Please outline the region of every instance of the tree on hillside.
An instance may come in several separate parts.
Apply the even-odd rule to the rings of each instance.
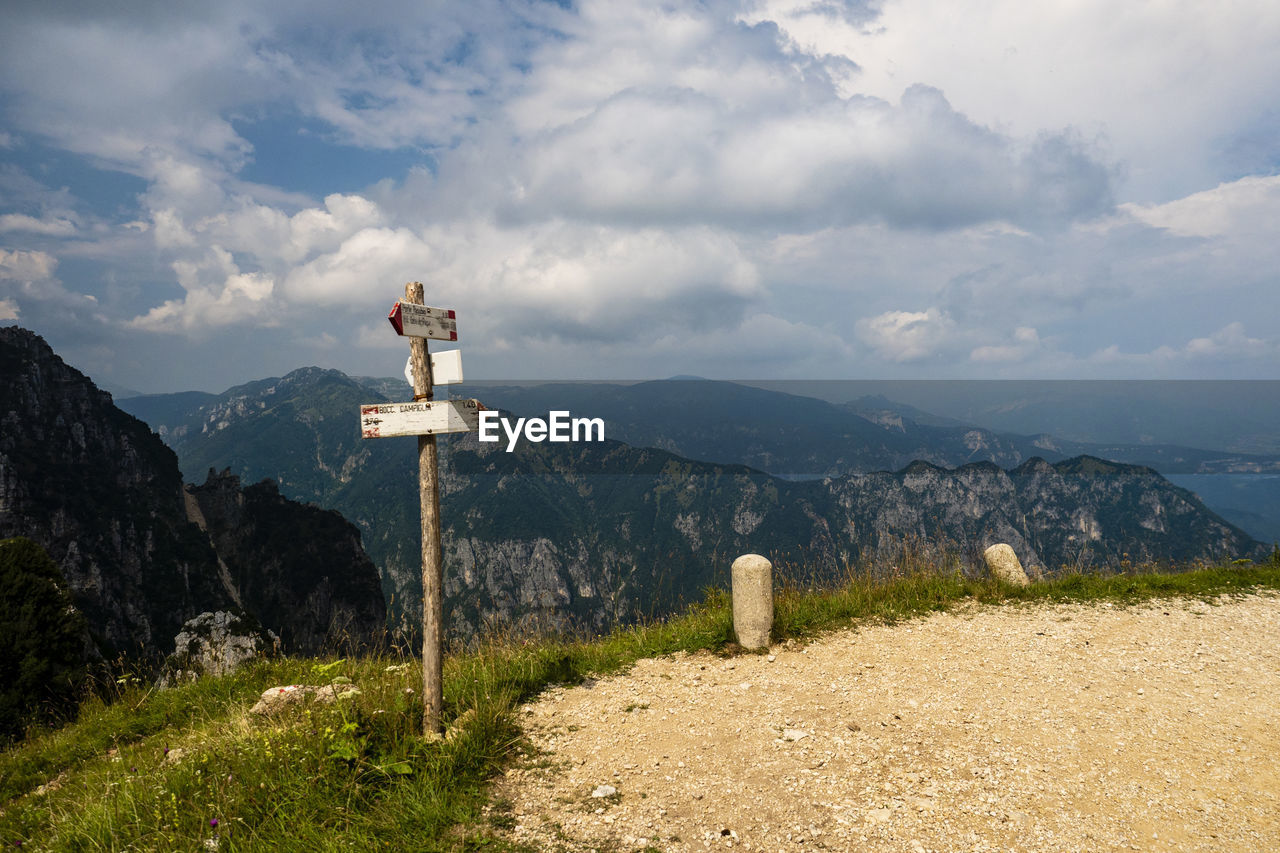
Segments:
[[[80,697],[85,677],[84,639],[86,626],[84,617],[73,605],[60,569],[37,543],[22,537],[0,540],[0,742],[21,737],[29,723],[68,715]]]

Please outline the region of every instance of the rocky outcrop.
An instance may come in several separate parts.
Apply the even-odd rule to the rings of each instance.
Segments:
[[[253,618],[238,612],[219,611],[203,613],[186,622],[174,639],[175,651],[166,659],[158,684],[161,688],[193,680],[202,675],[223,675],[233,671],[246,661],[279,653],[281,640],[274,632],[261,628]]]
[[[358,533],[335,513],[286,501],[269,483],[241,490],[236,479],[214,478],[203,490],[185,491],[174,453],[142,422],[114,407],[111,397],[57,357],[39,335],[17,327],[0,328],[0,537],[25,536],[40,544],[60,567],[76,606],[84,613],[93,637],[91,653],[110,658],[122,653],[154,658],[168,654],[185,623],[202,612],[244,610],[284,639],[287,651],[311,651],[345,639],[366,640],[383,627],[383,608],[377,573],[360,546]]]
[[[281,496],[275,484],[268,480],[242,489],[239,478],[226,470],[220,474],[210,471],[204,485],[185,487],[242,607],[278,632],[284,648],[289,653],[313,654],[326,650],[363,647],[376,640],[384,630],[386,615],[377,569],[361,547],[359,531],[337,512],[295,502]]]

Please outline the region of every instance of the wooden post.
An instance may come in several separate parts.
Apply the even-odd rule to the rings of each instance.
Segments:
[[[426,736],[440,732],[443,703],[442,669],[443,651],[443,572],[439,506],[438,466],[436,435],[418,435],[419,485],[421,512],[421,538],[423,603],[422,618],[423,640],[423,729]],[[432,400],[433,384],[425,337],[410,337],[414,400]],[[424,289],[421,282],[410,282],[405,285],[405,303],[424,304]]]

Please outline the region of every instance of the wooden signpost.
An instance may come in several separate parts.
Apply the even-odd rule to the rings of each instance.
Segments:
[[[455,311],[423,306],[424,287],[419,281],[405,284],[405,299],[398,301],[387,317],[399,335],[410,337],[410,370],[414,396],[413,403],[367,404],[360,407],[362,438],[417,435],[420,485],[423,605],[423,668],[424,734],[439,733],[443,700],[442,677],[443,639],[443,571],[439,513],[439,494],[436,434],[476,430],[483,406],[476,400],[432,401],[433,359],[428,357],[426,339],[457,341]],[[461,360],[456,354],[439,362],[441,367],[448,365],[449,380],[461,380]]]

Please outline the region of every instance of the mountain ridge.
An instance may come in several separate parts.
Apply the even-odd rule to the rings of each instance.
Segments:
[[[992,536],[1016,545],[1025,562],[1052,570],[1065,566],[1096,566],[1129,552],[1134,559],[1173,560],[1261,554],[1263,547],[1206,510],[1193,495],[1170,484],[1152,469],[1095,461],[1060,469],[1019,456],[1013,466],[982,462],[947,469],[932,461],[792,483],[738,461],[692,460],[662,447],[641,447],[619,441],[615,422],[608,422],[610,440],[600,444],[557,445],[521,443],[513,453],[470,435],[441,437],[441,493],[448,610],[455,635],[469,637],[491,623],[527,628],[599,630],[629,617],[667,613],[726,580],[731,557],[752,549],[776,555],[790,569],[818,582],[841,576],[855,562],[890,564],[908,539],[927,541],[941,559],[948,548],[972,564]],[[358,405],[379,401],[396,383],[370,388],[338,372],[309,369],[231,389],[203,411],[174,442],[185,464],[231,465],[249,479],[270,476],[287,495],[337,509],[357,524],[383,575],[383,587],[402,626],[413,626],[420,580],[415,442],[359,439]],[[765,438],[806,439],[817,430],[775,404],[766,419],[774,433],[747,435],[752,454],[781,458]],[[817,400],[795,404],[823,413],[820,426],[840,424],[898,450],[914,446],[861,417]],[[678,383],[663,382],[632,392],[606,387],[616,409],[638,411]],[[706,442],[735,422],[722,409],[704,405],[689,417]],[[552,407],[596,416],[582,388],[571,384]],[[750,388],[735,410],[744,417],[778,397]],[[493,389],[467,387],[453,392],[478,396],[492,408],[505,402]],[[1194,535],[1185,539],[1166,522],[1172,517],[1195,519]],[[668,397],[666,412],[677,418],[689,400]],[[1092,501],[1081,513],[1065,502]],[[706,384],[686,383],[685,391],[700,392]],[[1056,533],[1044,519],[1070,528]]]

